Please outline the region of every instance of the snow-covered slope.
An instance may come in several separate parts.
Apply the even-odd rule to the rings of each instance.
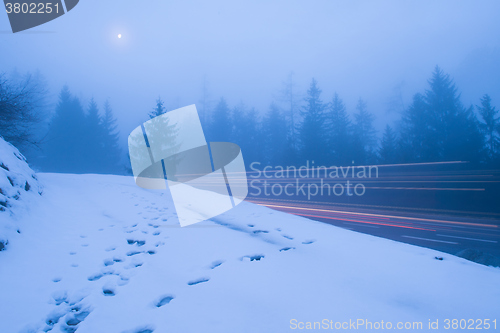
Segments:
[[[10,235],[20,231],[16,223],[16,214],[26,210],[34,196],[38,196],[42,193],[42,189],[33,170],[28,165],[24,156],[12,145],[0,137],[0,251],[4,250],[8,242]]]
[[[297,332],[299,323],[332,321],[331,324],[362,320],[387,324],[422,322],[426,332],[429,320],[438,320],[441,329],[445,319],[498,319],[500,305],[500,269],[480,265],[450,255],[353,232],[244,202],[232,210],[209,221],[184,228],[179,227],[168,193],[141,189],[135,185],[132,177],[87,175],[38,174],[44,188],[44,195],[33,202],[30,210],[22,213],[22,232],[11,239],[9,251],[0,252],[0,332],[128,332],[132,333],[145,332]],[[367,327],[361,326],[356,331],[365,331]]]

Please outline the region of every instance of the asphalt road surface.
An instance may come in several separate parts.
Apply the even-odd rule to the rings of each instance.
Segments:
[[[278,174],[270,168],[267,173],[251,172],[247,173],[249,188],[248,201],[281,211],[305,217],[347,229],[410,244],[434,249],[452,254],[468,249],[491,255],[500,260],[500,170],[473,170],[464,162],[434,163],[389,166],[379,166],[377,177],[356,178],[350,171],[348,176],[333,178],[320,174],[310,174],[307,178],[296,174]],[[350,196],[344,191],[343,195],[326,194],[328,183],[332,189],[335,184],[341,184],[346,191],[347,181],[350,182]],[[355,195],[353,188],[357,184],[362,184],[364,188],[358,187],[358,194],[364,189],[363,195]],[[324,186],[324,193],[311,194],[317,190],[313,184],[319,187]],[[337,194],[342,189],[337,186]]]

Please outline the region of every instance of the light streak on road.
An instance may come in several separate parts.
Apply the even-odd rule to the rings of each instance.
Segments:
[[[462,225],[469,226],[494,228],[498,228],[498,225],[475,223],[463,222],[443,220],[430,219],[402,216],[387,215],[366,213],[356,212],[349,212],[333,210],[301,207],[293,206],[274,205],[258,202],[254,202],[264,206],[274,208],[278,208],[296,210],[303,210],[315,212],[322,212],[338,214],[350,214],[362,216],[373,217],[380,217],[394,219],[408,220],[430,222],[440,223],[445,224]]]
[[[460,244],[456,242],[451,242],[447,241],[437,240],[425,238],[410,236],[403,235],[402,237],[414,239],[426,241],[436,242],[450,244]]]

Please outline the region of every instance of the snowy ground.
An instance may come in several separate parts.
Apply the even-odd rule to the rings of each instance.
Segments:
[[[390,323],[422,322],[426,332],[429,320],[439,319],[440,332],[446,319],[495,319],[500,326],[500,269],[480,265],[451,255],[358,233],[275,211],[245,202],[234,209],[209,221],[180,229],[167,193],[141,189],[135,185],[132,177],[84,175],[38,174],[44,189],[43,195],[30,201],[30,209],[10,217],[22,232],[11,235],[8,250],[0,252],[0,332],[129,332],[278,332],[301,331],[292,323],[322,321],[345,322],[363,320]],[[366,331],[362,325],[357,331]]]

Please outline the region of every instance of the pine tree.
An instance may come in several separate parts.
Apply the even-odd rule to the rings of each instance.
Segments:
[[[494,161],[500,159],[500,116],[498,116],[498,110],[491,105],[491,97],[487,94],[482,97],[481,102],[481,106],[476,106],[477,109],[481,117],[482,122],[480,123],[480,127],[485,137],[486,145],[486,153],[488,161]]]
[[[152,119],[165,113],[166,111],[165,106],[164,108],[164,103],[161,98],[160,96],[156,101],[156,105],[150,113],[148,114],[150,119]]]
[[[301,155],[304,160],[315,161],[316,165],[323,164],[327,161],[327,139],[325,123],[326,118],[325,113],[325,105],[320,98],[321,91],[318,87],[315,79],[313,79],[307,92],[307,96],[305,99],[306,105],[302,108],[301,115],[303,120],[300,127]]]
[[[400,126],[400,135],[398,147],[398,154],[402,162],[420,162],[437,161],[439,157],[438,147],[436,143],[437,138],[435,129],[431,124],[435,121],[430,121],[434,115],[429,113],[429,109],[422,94],[418,93],[413,96],[413,101],[407,110],[403,113]]]
[[[253,161],[260,161],[262,153],[261,141],[262,141],[259,125],[258,115],[254,107],[248,110],[244,104],[245,103],[241,103],[233,109],[232,122],[232,142],[238,144],[244,153],[244,160],[246,165],[250,165]]]
[[[103,149],[106,155],[106,161],[103,166],[103,172],[106,173],[121,174],[123,171],[120,166],[120,162],[121,150],[118,143],[119,139],[119,134],[117,130],[116,120],[114,117],[109,101],[106,101],[104,105],[104,114],[102,118],[103,139],[102,140]]]
[[[283,82],[283,88],[281,92],[281,99],[283,103],[285,111],[284,113],[287,123],[287,144],[285,150],[286,159],[291,164],[297,163],[298,138],[297,131],[299,123],[298,114],[300,109],[299,104],[299,97],[297,93],[297,88],[294,79],[294,73],[290,72],[285,82]]]
[[[245,144],[245,143],[249,138],[249,134],[250,134],[247,130],[246,124],[247,120],[247,109],[246,105],[242,102],[241,102],[233,108],[232,113],[232,125],[233,129],[231,132],[231,137],[230,141],[231,141],[241,146]]]
[[[83,109],[79,100],[71,95],[69,89],[66,85],[62,90],[59,96],[59,101],[56,107],[55,114],[51,121],[49,131],[44,149],[45,157],[43,163],[44,170],[54,172],[81,173],[86,172],[86,162],[85,155],[81,153],[86,150],[85,133],[84,129],[85,117]]]
[[[379,149],[380,162],[384,164],[392,164],[397,162],[397,144],[395,132],[393,130],[388,124],[384,131],[382,140],[380,150]]]
[[[401,152],[406,152],[405,160],[421,162],[450,161],[467,161],[478,164],[483,158],[483,138],[479,130],[479,124],[471,108],[464,108],[460,101],[460,96],[455,85],[448,75],[437,66],[436,67],[429,82],[430,87],[423,96],[419,94],[415,95],[412,106],[403,114],[401,130]],[[407,156],[410,151],[413,156]]]
[[[484,145],[480,133],[477,120],[471,108],[465,109],[460,101],[460,96],[455,85],[448,75],[443,72],[437,65],[429,82],[430,88],[426,91],[425,100],[428,107],[428,115],[431,127],[434,131],[432,136],[432,140],[437,147],[438,159],[442,161],[467,161],[475,163],[479,162],[482,158],[483,148]]]
[[[375,150],[377,143],[376,136],[376,132],[373,125],[374,117],[371,113],[368,112],[366,103],[360,98],[356,107],[357,113],[354,114],[355,121],[352,128],[353,134],[353,160],[355,164],[365,164],[374,162],[375,156]]]
[[[347,113],[346,108],[343,102],[339,97],[337,93],[335,93],[333,99],[328,108],[328,123],[330,147],[333,158],[332,162],[338,165],[344,165],[350,162],[350,148],[352,140],[350,130],[351,126],[351,122]]]
[[[209,90],[209,84],[207,80],[206,76],[203,77],[202,88],[202,95],[199,101],[199,106],[200,106],[198,110],[200,116],[200,120],[203,128],[207,128],[209,126],[211,113],[212,103]]]
[[[269,165],[283,165],[286,163],[285,159],[287,140],[287,126],[285,117],[276,104],[272,103],[270,106],[269,110],[264,118],[262,123],[263,151],[263,162]]]
[[[165,167],[166,175],[169,180],[175,180],[179,179],[178,169],[177,166],[179,162],[177,154],[180,148],[180,144],[178,141],[178,131],[177,124],[171,123],[169,117],[158,117],[166,113],[163,101],[159,97],[156,101],[156,105],[148,115],[150,119],[146,130],[148,142],[150,147],[161,147],[163,155],[168,157],[163,159],[163,163]],[[143,141],[142,133],[141,132],[137,138],[129,138],[129,144],[134,144],[136,141],[139,146]]]
[[[231,140],[232,136],[232,132],[233,126],[231,117],[231,113],[228,105],[224,98],[221,98],[215,108],[213,114],[208,139],[213,142],[227,142]]]
[[[103,162],[105,162],[106,158],[102,143],[104,134],[97,104],[93,98],[92,98],[89,103],[84,125],[84,135],[82,138],[85,142],[85,150],[80,152],[85,158],[85,162],[84,166],[86,172],[95,173],[99,173]]]

